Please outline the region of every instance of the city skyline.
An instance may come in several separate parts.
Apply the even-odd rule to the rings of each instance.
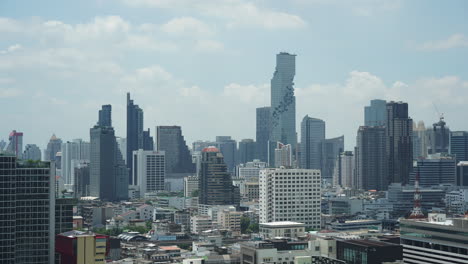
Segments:
[[[113,104],[115,135],[125,136],[125,93],[129,91],[145,113],[145,126],[178,125],[184,128],[188,145],[196,140],[212,140],[218,135],[229,135],[238,140],[255,137],[255,109],[269,104],[269,83],[276,54],[284,50],[297,55],[295,82],[297,111],[296,120],[301,120],[306,114],[325,120],[330,138],[345,134],[345,139],[353,139],[357,128],[363,124],[363,108],[372,99],[395,100],[409,102],[411,119],[431,124],[439,119],[433,103],[444,113],[451,131],[465,130],[462,113],[468,111],[462,100],[467,97],[468,77],[465,70],[467,47],[466,17],[462,15],[466,4],[460,0],[445,4],[421,5],[417,2],[399,1],[395,4],[380,5],[366,1],[358,1],[351,9],[347,4],[294,1],[284,4],[277,2],[263,2],[221,1],[217,8],[231,7],[237,11],[251,5],[259,19],[239,20],[232,16],[221,18],[196,5],[190,15],[179,5],[160,6],[151,1],[126,2],[86,1],[74,4],[77,10],[95,8],[93,12],[79,12],[68,17],[65,4],[52,1],[56,8],[46,10],[36,2],[24,9],[14,7],[16,3],[5,1],[0,4],[0,54],[1,58],[0,101],[8,110],[3,120],[12,127],[0,127],[0,139],[6,140],[9,132],[14,129],[25,133],[24,144],[37,144],[42,150],[53,132],[65,141],[80,138],[87,140],[87,127],[94,126],[95,112],[103,104]],[[260,44],[240,44],[239,29],[246,29],[245,37],[252,37]],[[182,39],[200,49],[186,49],[175,44]],[[221,118],[236,120],[219,127],[210,126]],[[352,52],[345,53],[332,43],[341,44],[345,41]],[[342,15],[342,19],[330,20],[319,13],[325,10],[333,18]],[[38,112],[47,114],[38,122],[30,117]],[[274,22],[266,23],[265,16],[281,17]],[[185,108],[200,118],[195,120],[186,114]],[[353,146],[353,140],[345,140],[347,151]],[[208,111],[214,105],[227,111]],[[199,130],[200,122],[211,129]],[[430,32],[418,29],[432,25]],[[157,19],[151,16],[152,11],[160,15]],[[368,27],[363,31],[358,29],[364,24]],[[419,12],[432,16],[420,17]],[[348,26],[341,29],[345,20]],[[405,27],[410,20],[412,27]],[[67,125],[56,126],[57,122]],[[173,58],[180,51],[178,59]]]

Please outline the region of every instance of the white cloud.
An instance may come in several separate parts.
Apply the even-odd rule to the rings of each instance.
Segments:
[[[5,54],[14,52],[22,49],[22,46],[19,44],[15,44],[8,47],[8,48],[4,50],[0,50],[0,54]]]
[[[21,95],[23,93],[22,90],[17,89],[13,88],[1,88],[0,86],[0,98],[6,98],[15,97]]]
[[[198,51],[205,52],[216,52],[221,51],[225,48],[224,47],[223,43],[213,40],[197,40],[195,45],[195,49]]]
[[[164,32],[175,35],[189,35],[202,36],[211,35],[214,33],[207,24],[195,18],[191,17],[178,17],[180,18],[175,18],[162,25],[161,28]]]
[[[468,47],[468,37],[462,34],[458,33],[459,34],[454,34],[448,37],[447,39],[435,41],[429,41],[422,44],[419,47],[420,50],[427,51],[447,50],[448,49],[457,48]]]
[[[327,5],[345,9],[350,10],[353,15],[358,16],[367,17],[384,14],[390,11],[394,11],[400,9],[403,4],[403,0],[356,0],[352,1],[334,0],[292,0],[300,5]]]
[[[231,98],[236,98],[242,103],[264,103],[268,97],[269,86],[268,84],[258,85],[243,85],[235,83],[230,83],[224,87],[223,96]]]
[[[123,3],[133,7],[144,7],[161,8],[194,11],[203,16],[213,17],[226,21],[227,28],[231,28],[244,26],[249,27],[253,26],[271,30],[278,29],[295,29],[305,27],[307,24],[300,16],[284,12],[273,10],[267,7],[261,6],[253,2],[244,0],[206,0],[202,1],[182,0],[122,0]]]

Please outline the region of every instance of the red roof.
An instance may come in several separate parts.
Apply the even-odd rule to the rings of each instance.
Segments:
[[[204,152],[220,152],[219,149],[213,146],[211,146],[206,148],[205,148],[201,151]]]

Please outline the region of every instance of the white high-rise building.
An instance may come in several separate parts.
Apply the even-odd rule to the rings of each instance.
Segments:
[[[279,142],[277,143],[277,147],[275,150],[275,167],[279,168],[280,167],[285,167],[289,168],[292,167],[293,160],[292,157],[292,146],[289,144],[285,145]]]
[[[259,175],[260,171],[261,170],[267,167],[267,163],[256,159],[251,162],[246,162],[248,163],[238,165],[237,168],[237,174],[238,178],[245,179],[246,182],[258,182]]]
[[[72,165],[72,160],[85,160],[90,161],[90,143],[86,142],[81,139],[75,139],[71,142],[62,143],[61,150],[62,155],[61,162],[62,177],[65,181],[65,184],[74,184],[73,172],[74,168]]]
[[[269,168],[260,171],[260,223],[279,222],[288,221],[304,223],[306,227],[319,229],[321,225],[321,175],[320,170],[304,169],[299,169]]]
[[[198,176],[194,175],[195,176],[190,176],[184,177],[184,196],[187,197],[192,197],[194,191],[198,190],[199,186],[199,180]]]
[[[144,150],[140,149],[133,152],[133,160],[134,164],[133,169],[133,174],[134,178],[132,181],[135,185],[139,187],[139,191],[141,198],[147,193],[152,193],[164,190],[164,183],[166,170],[165,167],[165,151],[156,151]]]
[[[345,151],[338,156],[334,170],[333,181],[334,186],[349,187],[354,187],[356,183],[355,182],[354,174],[355,166],[355,159],[352,151]]]

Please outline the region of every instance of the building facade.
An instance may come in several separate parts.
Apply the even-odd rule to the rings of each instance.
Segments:
[[[303,119],[301,123],[301,142],[300,146],[301,150],[300,163],[299,161],[300,168],[309,169],[321,169],[322,161],[322,150],[321,145],[325,138],[325,122],[320,119],[312,118],[307,115]]]
[[[268,143],[270,135],[270,127],[271,107],[261,107],[256,109],[256,155],[258,159],[264,162],[268,162]]]
[[[166,155],[166,171],[168,174],[173,173],[195,173],[195,164],[192,163],[192,157],[184,139],[180,126],[159,126],[156,128],[157,134],[156,147],[158,151],[164,151]]]
[[[457,161],[457,162],[464,161],[468,161],[468,131],[453,131],[455,132],[451,132],[450,139],[450,154],[455,156]]]
[[[136,178],[132,181],[139,189],[140,197],[145,197],[145,193],[154,193],[160,191],[164,191],[164,185],[166,169],[165,168],[165,155],[164,151],[153,151],[141,149],[133,152],[133,162],[134,162],[132,175]]]
[[[45,151],[44,160],[47,161],[56,161],[57,157],[57,153],[62,151],[61,150],[62,141],[59,137],[58,139],[55,134],[53,134],[48,143]],[[59,165],[61,164],[56,164]]]
[[[245,164],[245,163],[253,161],[256,157],[256,142],[252,139],[242,139],[239,143],[238,154],[238,158],[237,163],[240,164]]]
[[[344,150],[344,136],[328,139],[323,140],[321,144],[321,165],[322,179],[325,179],[331,182],[333,177],[333,174],[337,158]]]
[[[364,112],[365,122],[364,126],[385,126],[386,124],[387,118],[386,105],[386,101],[384,100],[375,99],[370,101],[370,106],[365,106]]]
[[[355,155],[356,168],[355,183],[356,188],[367,190],[386,190],[388,185],[387,181],[388,169],[387,171],[386,144],[386,136],[385,127],[371,127],[361,126],[358,131]]]
[[[126,150],[126,154],[121,153],[126,156],[126,164],[129,172],[128,175],[128,183],[132,184],[133,175],[131,174],[133,171],[133,163],[132,161],[133,151],[143,148],[143,111],[138,105],[134,104],[134,102],[130,97],[130,93],[127,93],[127,107],[126,140],[127,145]]]
[[[417,160],[412,172],[410,174],[410,184],[414,185],[415,180],[418,173],[419,175],[419,186],[429,187],[432,186],[436,186],[442,184],[448,184],[457,185],[457,166],[455,158],[447,155],[443,156],[429,155],[429,157],[425,159],[423,158]]]

